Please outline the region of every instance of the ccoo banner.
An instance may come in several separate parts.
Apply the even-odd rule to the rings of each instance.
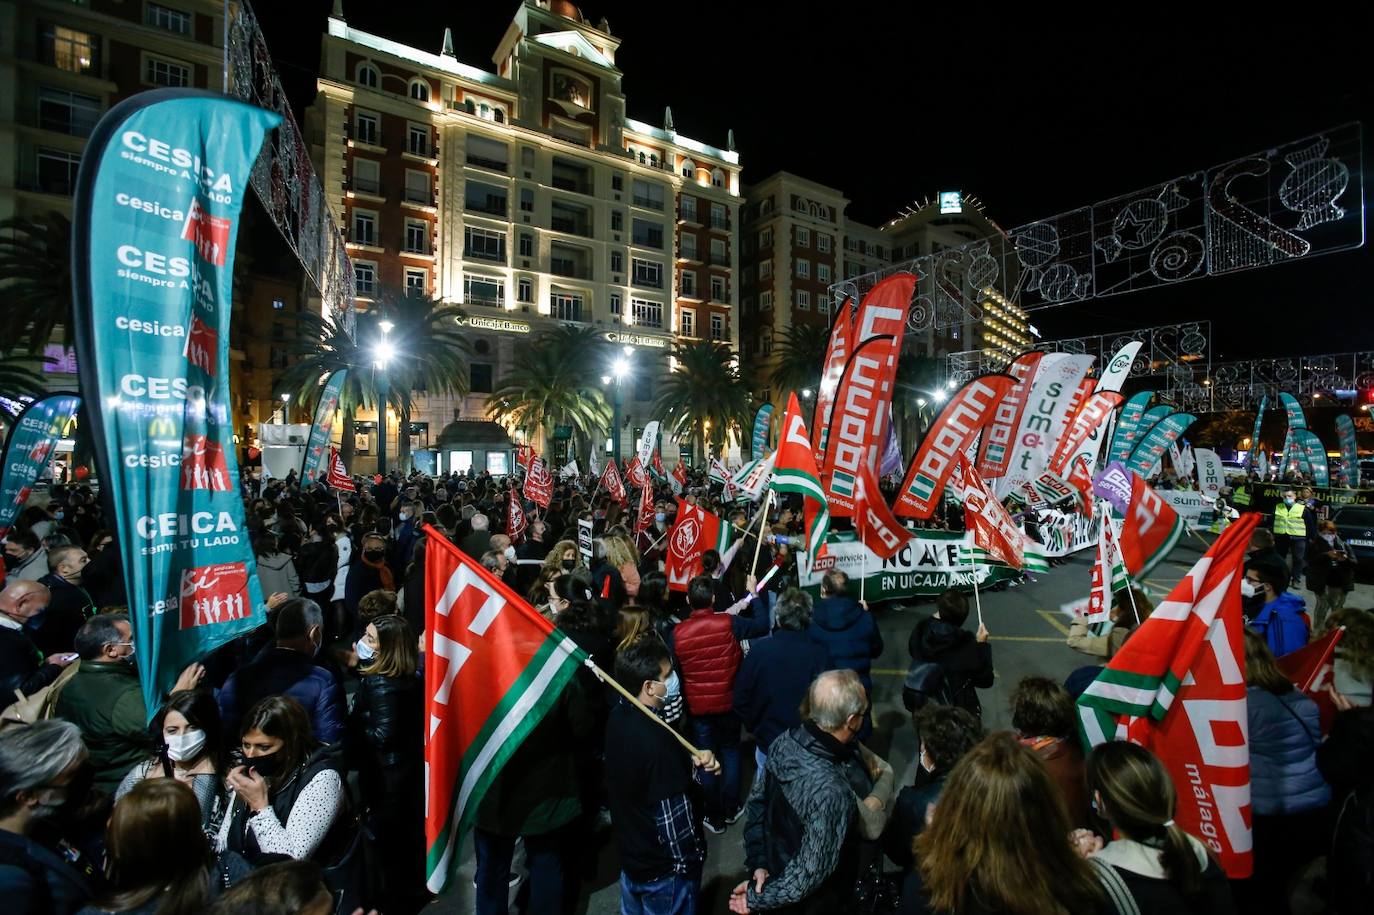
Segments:
[[[266,133],[281,120],[277,115],[208,92],[176,89],[141,93],[112,108],[100,121],[83,154],[74,206],[73,248],[74,314],[80,378],[101,478],[115,504],[141,686],[150,718],[182,667],[224,642],[262,624],[265,608],[246,529],[233,437],[228,370],[234,245],[248,177]]]
[[[339,407],[344,384],[348,373],[347,368],[333,372],[321,393],[317,406],[304,457],[301,476],[302,486],[309,486],[317,480],[323,480],[326,474],[331,432]]]
[[[3,453],[3,471],[0,475],[0,539],[5,536],[31,493],[33,484],[44,472],[60,439],[74,418],[81,400],[76,394],[55,394],[30,403],[15,419],[7,436]]]

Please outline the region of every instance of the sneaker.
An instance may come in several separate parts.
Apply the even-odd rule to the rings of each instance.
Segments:
[[[722,834],[726,831],[726,826],[713,817],[706,817],[703,822],[704,826],[710,832],[717,835]]]
[[[744,806],[739,806],[734,811],[734,812],[724,818],[725,825],[733,825],[744,815]]]

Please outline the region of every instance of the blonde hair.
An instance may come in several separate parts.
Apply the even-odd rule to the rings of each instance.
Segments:
[[[379,675],[387,677],[413,677],[418,668],[418,651],[417,640],[407,620],[401,615],[389,614],[377,617],[369,622],[377,631],[378,650],[376,656],[359,672],[368,675]]]
[[[652,631],[652,622],[648,608],[631,604],[620,608],[616,634],[618,639],[617,652],[624,651],[640,638],[648,632]]]
[[[639,561],[638,553],[631,542],[626,538],[618,536],[609,536],[604,539],[607,559],[613,567],[618,569],[626,565],[637,566]]]

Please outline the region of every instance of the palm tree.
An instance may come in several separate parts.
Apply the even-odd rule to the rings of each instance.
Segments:
[[[660,393],[654,405],[655,415],[662,417],[669,433],[692,438],[694,455],[703,460],[712,428],[719,431],[720,441],[725,442],[726,431],[733,426],[742,428],[748,423],[753,407],[752,380],[729,348],[711,341],[703,340],[675,345],[670,354],[677,364],[660,386]]]
[[[0,323],[0,353],[22,349],[40,353],[51,340],[58,326],[63,328],[63,348],[71,348],[73,341],[73,299],[71,275],[71,222],[65,215],[52,211],[37,219],[13,218],[0,221],[0,301],[4,301],[5,320]]]
[[[770,383],[779,391],[781,396],[790,391],[817,390],[820,383],[831,331],[828,326],[809,324],[795,324],[790,327],[774,350],[775,364],[769,376]]]
[[[542,430],[545,449],[557,425],[571,426],[578,441],[583,442],[599,437],[611,424],[612,411],[598,383],[599,367],[604,361],[606,342],[593,328],[563,325],[557,329],[543,332],[528,344],[517,348],[512,366],[488,399],[488,418],[522,429],[529,437]]]
[[[18,405],[19,399],[25,397],[36,399],[44,396],[47,392],[45,380],[39,373],[29,366],[34,363],[50,363],[54,361],[46,357],[38,357],[7,355],[0,358],[0,390],[5,396],[0,401],[0,414],[11,420],[17,415],[18,410],[12,409],[11,405]]]
[[[345,464],[350,464],[354,453],[354,412],[358,407],[375,401],[375,388],[371,386],[372,364],[354,337],[350,336],[344,324],[331,313],[327,318],[309,311],[286,316],[295,323],[296,342],[287,349],[292,356],[290,364],[279,377],[274,387],[274,394],[288,394],[301,409],[312,411],[320,396],[323,385],[329,376],[340,370],[348,370],[348,375],[340,395],[339,409],[343,418],[343,434],[340,452]]]

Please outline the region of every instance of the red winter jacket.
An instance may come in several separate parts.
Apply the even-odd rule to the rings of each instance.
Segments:
[[[695,610],[673,629],[674,648],[683,676],[683,688],[689,710],[694,715],[720,714],[731,711],[733,706],[733,682],[742,658],[742,652],[733,630],[733,617],[725,613],[717,614],[710,608]]]

